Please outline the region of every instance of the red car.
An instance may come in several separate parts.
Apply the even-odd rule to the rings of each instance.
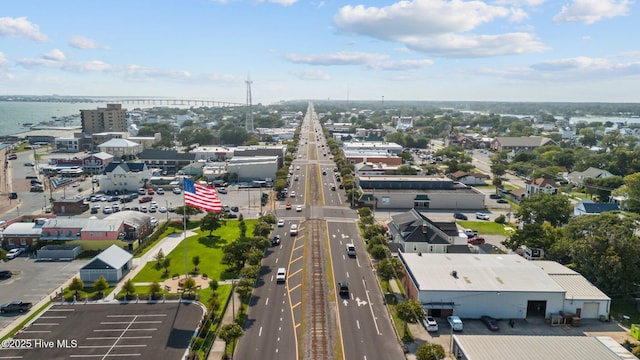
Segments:
[[[153,199],[152,198],[151,196],[144,196],[139,199],[139,203],[142,203],[149,202]]]
[[[150,189],[147,189],[147,194],[150,195],[154,195],[154,190],[152,188],[148,188]]]
[[[478,245],[483,244],[485,243],[485,239],[481,237],[475,236],[474,237],[470,237],[468,240],[468,243],[474,245]]]
[[[286,203],[286,210],[290,210],[292,209],[292,205],[290,203]]]

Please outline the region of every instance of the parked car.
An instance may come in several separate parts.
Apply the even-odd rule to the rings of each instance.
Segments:
[[[463,331],[463,323],[461,319],[457,316],[448,316],[447,319],[450,325],[454,331]]]
[[[464,220],[468,220],[468,217],[464,214],[459,212],[455,212],[453,215],[455,219]]]
[[[8,251],[6,255],[7,259],[11,260],[17,257],[21,254],[22,254],[23,250],[22,248],[13,248]]]
[[[488,196],[492,199],[499,199],[501,198],[500,195],[496,194],[491,194]]]
[[[221,187],[217,189],[217,192],[221,194],[226,194],[228,193],[227,188],[223,187]]]
[[[164,189],[160,188],[158,188],[155,192],[160,195],[164,195],[165,193]]]
[[[17,199],[18,197],[17,193],[15,192],[11,192],[9,195],[9,199]]]
[[[0,312],[4,313],[13,312],[25,312],[31,309],[32,305],[32,303],[25,302],[19,301],[14,301],[0,306]]]
[[[172,190],[174,194],[181,194],[182,190],[181,192],[181,189],[176,187],[177,188],[173,188],[173,190]]]
[[[490,220],[490,219],[489,215],[482,213],[476,213],[475,215],[476,219],[485,220]]]
[[[495,202],[503,204],[508,204],[508,201],[504,199],[500,199]]]
[[[425,329],[429,332],[437,332],[439,329],[438,325],[434,317],[430,316],[427,316],[422,322],[423,325]]]
[[[489,330],[494,331],[499,331],[500,328],[499,327],[497,319],[493,318],[489,316],[482,316],[481,319],[482,322],[486,325]]]

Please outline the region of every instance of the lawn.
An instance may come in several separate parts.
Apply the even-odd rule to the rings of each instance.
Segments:
[[[188,271],[192,271],[194,267],[192,261],[193,257],[200,256],[200,263],[198,266],[200,274],[206,274],[210,279],[223,280],[227,266],[220,263],[223,257],[222,247],[236,240],[240,236],[240,231],[238,225],[238,221],[228,221],[226,225],[214,232],[211,238],[208,232],[203,233],[198,229],[193,229],[197,234],[186,239],[187,267]],[[134,283],[155,281],[162,282],[175,273],[185,274],[185,250],[184,241],[169,254],[165,254],[171,261],[168,274],[164,275],[164,269],[157,270],[153,261],[146,264],[144,267],[133,280]],[[244,220],[247,227],[247,234],[252,234],[254,225],[257,220]]]
[[[509,224],[500,224],[490,221],[464,221],[458,220],[457,222],[463,227],[469,229],[477,230],[481,235],[502,235],[506,236],[511,235],[509,231],[504,228],[509,227],[515,229],[517,225]]]
[[[101,298],[106,298],[115,288],[115,286],[110,286],[105,290],[101,296],[99,296],[98,292],[94,290],[92,286],[85,286],[82,291],[78,291],[78,297],[75,299],[78,301],[85,300],[83,299],[88,298],[91,300],[95,300]],[[73,296],[77,293],[73,290],[71,290],[67,287],[64,292],[64,299],[67,301],[73,301]]]
[[[640,313],[638,309],[637,301],[632,297],[614,297],[612,299],[610,312],[612,319],[614,319],[623,322],[626,326],[630,326],[630,324],[636,324],[640,323]],[[628,323],[622,319],[622,315],[626,315],[630,317]]]

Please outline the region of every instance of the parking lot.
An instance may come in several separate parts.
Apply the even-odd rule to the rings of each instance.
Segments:
[[[0,358],[25,359],[99,358],[172,359],[180,359],[184,357],[190,341],[204,313],[204,309],[198,304],[181,303],[129,304],[99,304],[81,305],[54,305],[40,316],[14,338],[21,340],[17,344],[24,346],[24,349],[0,349]]]
[[[635,343],[635,339],[631,338],[627,330],[616,322],[601,322],[597,320],[587,320],[583,319],[580,326],[561,325],[557,326],[552,326],[544,319],[540,317],[534,318],[515,320],[513,326],[510,325],[508,320],[501,320],[497,322],[500,328],[497,332],[489,330],[484,323],[477,319],[463,319],[464,331],[451,332],[451,328],[446,319],[441,318],[437,319],[440,331],[428,333],[421,324],[410,324],[410,329],[416,340],[414,344],[409,344],[409,348],[416,347],[425,342],[440,344],[448,354],[451,344],[451,335],[500,335],[555,336],[607,336],[612,338],[619,343],[623,343],[626,339]]]
[[[4,263],[0,263],[0,270],[10,270],[14,274],[10,279],[0,280],[0,305],[12,301],[20,301],[36,303],[58,289],[61,285],[70,278],[76,275],[81,267],[86,264],[88,260],[76,260],[69,262],[47,262],[37,261],[26,254]],[[0,328],[4,328],[14,320],[17,314],[0,314]]]

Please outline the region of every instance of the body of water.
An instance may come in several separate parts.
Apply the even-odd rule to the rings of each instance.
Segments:
[[[80,110],[95,109],[99,107],[105,107],[106,103],[78,103],[56,102],[26,102],[0,101],[0,136],[14,134],[28,131],[29,127],[24,127],[23,124],[28,123],[37,124],[41,122],[47,122],[51,121],[55,118],[61,118],[73,115],[80,117]],[[58,125],[64,126],[61,120]]]

